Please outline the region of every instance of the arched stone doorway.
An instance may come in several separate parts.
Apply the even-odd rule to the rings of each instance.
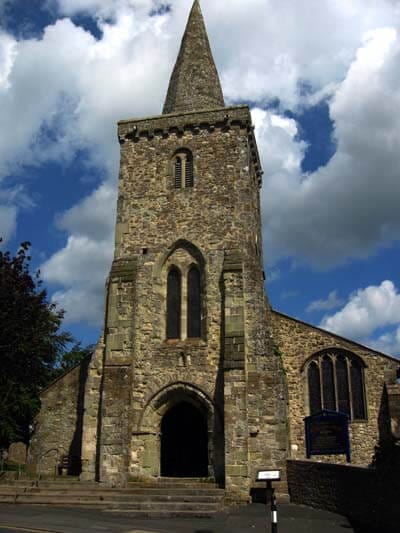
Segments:
[[[212,477],[222,484],[224,480],[224,470],[223,455],[224,447],[222,418],[210,396],[195,385],[185,382],[175,382],[164,387],[148,399],[146,406],[142,412],[132,436],[133,459],[130,469],[131,475],[143,475],[173,477],[177,476],[186,477]],[[189,454],[193,454],[188,462],[197,468],[182,467],[174,468],[171,449],[182,449],[182,446]],[[197,435],[196,442],[188,440],[190,435]],[[171,458],[166,462],[164,453]],[[167,451],[163,450],[166,444]],[[169,443],[164,441],[169,438]]]
[[[161,476],[170,477],[204,477],[208,476],[208,437],[207,420],[203,413],[194,405],[188,402],[183,401],[176,404],[167,411],[162,418],[161,427],[161,456],[160,458]]]

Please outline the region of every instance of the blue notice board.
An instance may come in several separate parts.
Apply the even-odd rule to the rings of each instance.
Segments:
[[[304,419],[305,425],[307,459],[314,455],[327,455],[346,454],[347,462],[351,462],[349,431],[349,416],[344,413],[328,410],[324,410],[316,414],[309,416]]]

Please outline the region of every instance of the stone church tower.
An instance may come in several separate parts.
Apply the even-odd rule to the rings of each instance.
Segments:
[[[391,432],[398,440],[400,384],[395,383],[399,360],[272,310],[265,294],[261,242],[260,189],[262,172],[248,106],[225,106],[199,3],[195,0],[172,75],[162,115],[119,122],[118,129],[121,157],[114,261],[106,285],[104,329],[93,356],[55,381],[41,393],[42,406],[29,454],[41,472],[53,476],[61,457],[67,456],[70,474],[79,474],[82,480],[100,481],[112,486],[125,486],[129,479],[149,479],[161,477],[213,477],[226,491],[229,500],[248,501],[257,468],[281,468],[285,477],[286,459],[306,459],[304,417],[324,410],[337,411],[348,414],[352,463],[369,466],[378,443]],[[327,462],[345,462],[344,456],[332,455],[318,457]]]
[[[82,457],[84,478],[101,480],[118,486],[126,483],[129,476],[213,476],[231,491],[248,493],[254,471],[258,466],[279,467],[286,458],[286,399],[281,360],[275,352],[271,339],[270,308],[265,294],[261,244],[260,189],[262,172],[248,106],[226,107],[199,4],[196,0],[193,5],[169,86],[162,115],[119,122],[118,129],[121,152],[115,254],[106,289],[106,306],[103,337],[90,364],[86,391]]]

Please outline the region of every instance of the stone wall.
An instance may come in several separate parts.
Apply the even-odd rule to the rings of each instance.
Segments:
[[[41,475],[55,475],[62,456],[66,455],[77,459],[68,473],[73,474],[79,474],[79,461],[82,449],[82,432],[84,408],[83,403],[89,359],[85,359],[82,363],[59,378],[41,393],[41,410],[35,421],[35,429],[29,450],[29,463],[37,468]]]
[[[400,514],[400,507],[398,503],[398,497],[400,489],[399,463],[392,462],[391,473],[386,470],[340,465],[326,464],[309,461],[298,461],[290,460],[287,469],[289,491],[291,502],[324,509],[344,515],[348,518],[357,531],[368,533],[395,533],[399,532]]]
[[[279,313],[273,311],[273,322],[274,340],[282,356],[287,377],[288,391],[288,407],[290,450],[292,458],[305,458],[305,448],[304,417],[309,415],[307,396],[307,379],[303,368],[305,363],[312,355],[325,348],[342,348],[356,354],[363,362],[366,368],[364,372],[367,408],[367,420],[350,421],[350,431],[352,463],[367,466],[371,461],[380,436],[384,408],[385,390],[385,383],[394,383],[399,361],[340,337]],[[344,456],[330,456],[319,459],[335,462],[345,462]]]

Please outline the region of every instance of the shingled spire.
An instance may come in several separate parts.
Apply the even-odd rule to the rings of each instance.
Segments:
[[[199,0],[195,0],[191,11],[181,45],[178,57],[171,77],[163,111],[164,114],[186,112],[224,107],[224,100],[218,74],[212,54],[200,6]]]

